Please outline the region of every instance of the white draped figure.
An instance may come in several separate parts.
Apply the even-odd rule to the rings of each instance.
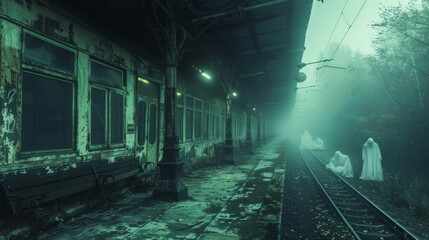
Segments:
[[[307,149],[311,150],[313,147],[313,141],[312,137],[308,131],[306,130],[305,129],[304,133],[301,138],[301,142],[300,149]]]
[[[365,180],[383,181],[383,173],[381,164],[382,158],[379,146],[372,138],[368,138],[368,140],[363,144],[362,153],[363,165],[361,174],[360,179]]]
[[[350,160],[348,156],[343,154],[339,151],[336,151],[333,158],[331,158],[330,162],[325,167],[330,169],[336,173],[343,176],[344,177],[354,177],[353,167],[352,166]]]
[[[320,150],[325,150],[325,148],[323,140],[319,138],[317,138],[314,140],[314,144],[313,149]]]

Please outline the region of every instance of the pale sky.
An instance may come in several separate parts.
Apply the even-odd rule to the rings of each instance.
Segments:
[[[338,44],[341,40],[365,1],[366,0],[324,0],[324,3],[314,0],[312,10],[306,35],[305,47],[302,62],[307,63],[321,60],[321,55],[324,50],[333,31],[336,23],[346,2],[347,4],[337,26],[330,42]],[[370,25],[379,20],[379,7],[384,6],[398,6],[398,4],[406,5],[410,1],[417,1],[415,0],[367,0],[361,12],[352,26],[341,45],[350,47],[353,51],[358,51],[366,55],[374,53],[374,49],[371,46],[372,39],[375,37],[375,31]],[[317,64],[312,64],[304,67],[301,71],[307,75],[307,79],[302,83],[297,83],[297,88],[296,100],[294,108],[292,123],[298,124],[305,124],[305,119],[314,115],[317,109],[323,109],[324,106],[322,102],[314,102],[314,95],[323,94],[328,94],[320,90],[316,81],[317,77],[322,78],[322,70],[316,73]],[[332,56],[332,52],[326,51],[323,59],[327,59]],[[344,70],[338,70],[339,73]]]
[[[339,16],[347,0],[324,0],[324,3],[318,1],[314,1],[307,32],[305,45],[306,49],[304,52],[302,62],[306,63],[320,60],[320,56],[328,42],[329,38],[333,31]],[[375,32],[370,25],[379,20],[379,16],[378,11],[380,6],[396,6],[400,4],[406,5],[410,0],[367,0],[361,12],[352,26],[341,45],[342,46],[347,46],[354,50],[357,50],[365,54],[370,54],[374,52],[371,46],[371,42],[374,36]],[[352,22],[365,0],[348,0],[347,4],[337,26],[330,42],[339,43],[341,39],[347,31],[348,27]],[[299,86],[314,85],[315,77],[315,69],[317,64],[307,66],[301,70],[307,74],[307,80],[303,83],[297,85]],[[331,57],[331,53],[325,52],[325,59]]]

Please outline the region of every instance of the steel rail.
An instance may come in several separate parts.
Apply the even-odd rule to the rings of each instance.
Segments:
[[[346,219],[356,217],[356,215],[351,215],[350,212],[364,212],[367,210],[361,209],[355,209],[360,203],[340,203],[338,200],[354,200],[351,198],[357,197],[364,206],[382,222],[384,223],[384,227],[402,239],[418,239],[418,238],[398,222],[381,209],[347,182],[344,178],[332,171],[327,171],[330,173],[329,177],[335,177],[340,180],[337,186],[341,184],[351,191],[352,195],[343,194],[342,198],[337,198],[338,203],[333,200],[337,196],[328,196],[329,200],[345,223],[351,230],[353,234],[355,233],[358,235],[357,240],[368,236],[379,237],[383,237],[383,234],[363,232],[356,231],[354,227],[362,227],[381,228],[382,226],[375,224],[362,224],[351,222]],[[329,194],[325,189],[311,169],[301,150],[299,151],[305,163],[325,193],[329,195]],[[326,165],[321,159],[312,152],[307,151],[324,166]],[[337,190],[342,189],[342,187],[337,189],[330,186],[332,188],[326,187],[326,189]],[[360,216],[359,219],[365,218],[370,219],[370,215],[366,216]],[[347,211],[350,213],[343,213],[343,211]],[[347,199],[343,198],[345,197],[350,197]]]
[[[345,217],[337,207],[336,205],[318,179],[308,164],[303,155],[301,149],[299,151],[304,162],[315,180],[325,195],[324,195],[329,202],[330,202],[332,207],[336,210],[336,212],[342,220],[347,226],[350,230],[352,234],[355,238],[359,240],[361,239],[354,229],[352,227]]]

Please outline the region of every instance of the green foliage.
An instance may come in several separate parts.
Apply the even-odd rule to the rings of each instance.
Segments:
[[[383,182],[380,182],[378,191],[379,190],[382,195],[386,196],[387,200],[388,198],[392,204],[399,208],[408,208],[409,204],[404,194],[404,186],[400,185],[397,178],[393,178],[390,174],[386,174]]]
[[[411,209],[413,209],[416,216],[416,217],[423,218],[429,216],[429,187],[428,183],[418,176],[414,178],[414,179],[406,190],[405,192],[405,196],[409,204]]]
[[[429,216],[429,187],[428,183],[421,178],[417,176],[408,186],[402,185],[398,178],[395,178],[386,173],[384,181],[379,184],[378,189],[380,193],[386,197],[395,207],[402,208],[408,208],[414,213],[416,217],[421,218],[425,218]]]

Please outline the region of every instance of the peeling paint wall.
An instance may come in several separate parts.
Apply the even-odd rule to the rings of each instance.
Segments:
[[[137,149],[136,144],[136,118],[135,106],[137,101],[136,90],[136,81],[138,76],[149,76],[161,82],[160,89],[158,119],[158,161],[162,160],[162,153],[164,133],[164,110],[165,100],[162,69],[150,59],[124,48],[121,42],[96,29],[76,16],[57,6],[54,1],[44,0],[35,1],[29,0],[0,0],[0,40],[1,50],[0,54],[1,70],[0,95],[0,173],[18,170],[24,173],[31,167],[49,167],[44,174],[58,171],[69,166],[80,162],[101,159],[105,159],[112,163],[121,157],[136,157],[146,162],[145,149]],[[22,38],[24,32],[28,32],[47,39],[69,49],[75,53],[75,63],[76,67],[74,87],[75,101],[74,136],[75,145],[73,151],[65,153],[60,151],[34,155],[22,155],[20,151],[21,145],[21,114],[22,98],[21,94]],[[125,96],[124,108],[125,114],[124,124],[125,138],[125,146],[120,148],[97,150],[90,149],[90,62],[92,58],[122,70],[125,77],[125,85],[123,89]],[[181,144],[181,154],[186,160],[189,167],[213,158],[214,152],[214,144],[224,141],[224,136],[215,139],[194,141]],[[197,86],[188,83],[179,78],[179,89],[218,108],[224,115],[225,107],[225,100],[204,91]]]
[[[1,73],[0,92],[1,114],[0,137],[0,165],[2,165],[14,163],[17,153],[20,147],[19,142],[20,122],[21,112],[20,108],[21,102],[20,96],[21,88],[20,80],[21,66],[21,29],[17,26],[11,23],[1,20],[0,19],[1,33]]]
[[[113,163],[117,157],[134,156],[135,140],[135,134],[127,132],[127,124],[134,125],[135,105],[134,98],[136,75],[132,61],[133,57],[130,51],[122,47],[119,43],[81,21],[78,16],[73,15],[58,7],[52,1],[8,0],[0,0],[0,40],[1,50],[0,54],[1,70],[0,95],[1,104],[0,113],[0,173],[17,170],[21,170],[38,166],[47,166],[59,164],[64,165],[96,159],[106,159]],[[76,99],[75,108],[76,117],[74,118],[75,132],[75,151],[66,153],[57,152],[25,156],[20,155],[21,111],[21,91],[22,41],[21,37],[24,31],[45,37],[74,50],[76,70],[75,95]],[[93,58],[121,69],[124,73],[125,79],[125,100],[124,104],[125,118],[125,144],[124,148],[104,150],[90,150],[90,88],[88,84],[90,75],[90,61]],[[53,171],[50,167],[49,173]]]

